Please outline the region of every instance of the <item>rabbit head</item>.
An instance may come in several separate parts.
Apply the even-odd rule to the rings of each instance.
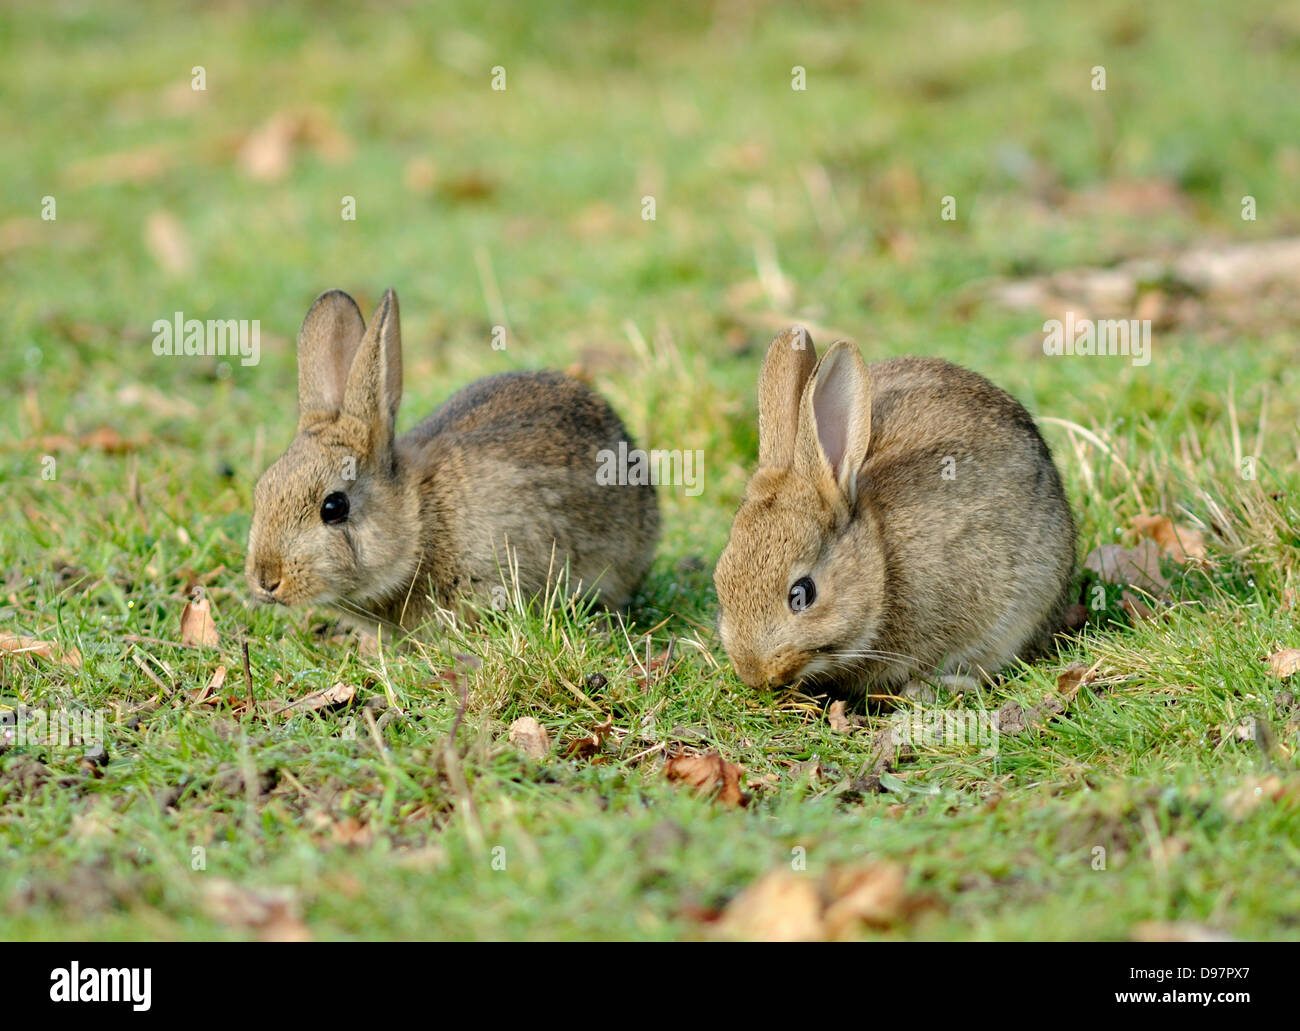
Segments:
[[[871,389],[867,369],[856,347],[842,340],[832,345],[818,362],[809,333],[797,326],[778,335],[767,351],[759,381],[759,466],[748,485],[714,577],[721,608],[720,631],[723,645],[742,681],[753,687],[782,686],[803,678],[834,677],[837,671],[871,649],[884,610],[887,569],[881,534],[870,514],[857,515],[860,472],[871,444]]]
[[[245,576],[256,600],[290,605],[376,598],[410,583],[419,560],[418,492],[396,460],[393,426],[401,395],[401,347],[398,300],[391,289],[385,292],[368,330],[355,301],[343,291],[332,290],[317,297],[300,328],[297,348],[299,389],[297,434],[286,452],[262,476],[256,485]]]

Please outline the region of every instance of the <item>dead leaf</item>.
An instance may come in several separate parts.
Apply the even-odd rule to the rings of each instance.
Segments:
[[[795,764],[792,769],[793,776],[800,781],[806,779],[815,784],[824,781],[826,777],[826,772],[819,756],[814,756],[809,760]],[[753,786],[752,780],[749,786]]]
[[[1272,675],[1281,679],[1286,679],[1300,671],[1300,649],[1288,648],[1277,651],[1266,658],[1269,663]]]
[[[181,616],[181,644],[199,647],[218,647],[219,639],[208,597],[199,597],[186,603]]]
[[[305,712],[346,705],[353,700],[357,689],[355,685],[340,682],[328,688],[314,691],[269,713],[275,715],[287,712]]]
[[[680,782],[692,788],[701,796],[712,794],[719,803],[728,806],[745,806],[750,798],[740,790],[740,778],[744,768],[723,759],[719,753],[714,752],[701,755],[681,753],[671,757],[665,765],[664,772],[669,782]]]
[[[525,716],[517,719],[509,726],[508,739],[524,756],[537,760],[543,759],[549,754],[551,746],[547,729],[533,717]]]
[[[1126,590],[1121,595],[1120,604],[1133,623],[1148,619],[1155,615],[1156,610],[1140,598]]]
[[[14,635],[2,635],[0,639],[0,651],[12,654],[19,654],[50,659],[54,656],[54,642],[47,641]]]
[[[906,892],[906,875],[902,866],[892,861],[831,868],[821,880],[788,870],[778,870],[765,874],[746,888],[727,905],[716,928],[722,936],[753,941],[825,941],[857,937],[863,927],[886,928],[906,920],[927,904],[926,900]]]
[[[145,227],[145,242],[147,250],[163,271],[171,275],[184,275],[191,271],[193,266],[193,256],[186,232],[177,217],[166,211],[155,211],[148,216]]]
[[[114,427],[101,426],[80,435],[79,444],[81,448],[97,450],[105,453],[116,454],[121,454],[129,452],[138,446],[136,442],[126,439]]]
[[[81,656],[77,649],[71,647],[62,649],[54,642],[10,634],[0,634],[0,655],[17,655],[54,661],[75,668],[80,668],[82,663]]]
[[[718,925],[718,932],[727,937],[749,941],[816,941],[825,939],[820,892],[816,879],[788,871],[778,870],[762,877],[747,887],[731,901]]]
[[[209,681],[204,687],[191,690],[189,694],[190,701],[195,704],[208,702],[215,692],[219,692],[225,681],[227,670],[224,665],[218,665],[214,671]]]
[[[1102,545],[1087,556],[1083,567],[1096,573],[1103,581],[1114,584],[1126,584],[1144,592],[1156,595],[1162,594],[1170,582],[1160,570],[1160,548],[1153,540],[1145,539],[1132,549],[1127,549],[1119,545]]]
[[[403,183],[409,191],[418,195],[425,196],[432,192],[437,181],[438,169],[437,163],[432,159],[425,156],[416,156],[408,160],[403,170]]]
[[[1058,692],[1068,701],[1073,699],[1078,693],[1080,689],[1088,683],[1086,678],[1091,669],[1088,663],[1076,662],[1070,665],[1058,676],[1057,687]]]
[[[1138,516],[1132,522],[1132,526],[1139,534],[1155,541],[1164,555],[1181,564],[1205,559],[1207,553],[1204,534],[1197,529],[1173,523],[1167,516]]]
[[[291,169],[296,151],[301,147],[310,147],[329,160],[341,160],[351,152],[351,143],[325,111],[314,108],[277,112],[244,139],[237,156],[237,163],[244,174],[255,181],[270,182],[282,179]]]
[[[612,716],[607,722],[597,725],[590,734],[571,743],[565,751],[565,759],[587,760],[598,754],[603,748],[606,739],[613,730],[613,721]]]
[[[852,936],[861,924],[877,927],[886,927],[896,923],[906,915],[911,901],[905,891],[905,871],[898,863],[883,862],[833,870],[826,878],[827,897],[831,900],[824,913],[826,935],[832,939]]]
[[[225,879],[212,879],[204,884],[202,901],[203,907],[212,918],[230,927],[254,931],[261,941],[311,941],[311,933],[302,920],[300,904],[296,892],[290,887],[264,888],[243,887]]]
[[[272,182],[283,178],[291,167],[297,128],[296,117],[280,111],[247,136],[238,153],[237,162],[242,172],[251,179],[261,182]]]
[[[44,239],[49,229],[50,223],[37,218],[13,218],[0,223],[0,257],[33,245]]]
[[[461,202],[478,202],[485,201],[497,192],[498,186],[496,182],[491,176],[477,170],[470,170],[464,173],[444,180],[439,186],[439,193],[449,200]]]
[[[1269,774],[1265,776],[1247,778],[1240,786],[1224,796],[1222,806],[1232,819],[1240,821],[1264,803],[1295,805],[1300,804],[1300,782],[1285,780],[1277,774]]]
[[[362,847],[370,844],[373,838],[373,832],[369,824],[364,824],[355,817],[348,816],[332,824],[331,830],[331,838],[337,844],[347,847]]]
[[[65,173],[68,183],[78,188],[121,183],[143,184],[159,177],[172,169],[177,161],[169,149],[159,146],[151,146],[134,150],[117,152],[81,160],[71,164]]]
[[[850,733],[855,729],[853,723],[846,717],[846,703],[840,699],[831,704],[828,713],[828,720],[831,730],[837,733]]]

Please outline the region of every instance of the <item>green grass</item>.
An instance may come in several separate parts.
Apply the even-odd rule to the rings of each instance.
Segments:
[[[874,935],[947,938],[1128,938],[1143,922],[1187,922],[1241,938],[1300,938],[1300,809],[1285,796],[1244,810],[1231,794],[1267,775],[1297,784],[1298,718],[1290,694],[1259,659],[1300,640],[1292,591],[1300,587],[1300,376],[1293,309],[1285,293],[1205,303],[1206,315],[1157,328],[1153,362],[1042,357],[1040,312],[1009,312],[981,299],[980,282],[1165,253],[1195,243],[1282,238],[1299,228],[1300,20],[1268,3],[1041,5],[1014,14],[981,3],[702,7],[543,5],[356,13],[345,5],[87,8],[18,3],[1,12],[0,284],[8,343],[0,352],[0,630],[77,647],[83,663],[0,658],[0,706],[109,711],[106,767],[88,772],[79,746],[12,748],[0,758],[0,936],[7,938],[194,938],[275,934],[219,900],[221,884],[290,889],[314,938],[684,938],[713,933],[708,916],[803,847],[810,877],[838,863],[895,859],[930,907]],[[937,745],[899,762],[884,793],[858,790],[882,716],[854,735],[831,730],[822,698],[752,694],[731,674],[715,634],[711,572],[756,453],[755,379],[763,346],[784,320],[851,334],[868,355],[937,354],[985,373],[1040,414],[1085,427],[1109,452],[1047,425],[1080,527],[1080,559],[1100,543],[1129,542],[1132,517],[1157,512],[1208,528],[1209,563],[1176,573],[1169,614],[1131,626],[1115,588],[1062,657],[1012,672],[981,704],[1037,703],[1072,660],[1098,665],[1097,679],[1040,731],[1001,736],[996,754]],[[526,607],[411,649],[366,653],[323,612],[250,610],[241,574],[254,480],[294,433],[294,332],[313,296],[332,285],[352,291],[368,313],[388,284],[401,294],[406,373],[402,429],[473,378],[503,369],[582,365],[648,446],[703,450],[704,494],[663,488],[664,539],[626,633],[602,615]],[[190,317],[260,319],[262,363],[154,357],[150,325],[178,310]],[[251,180],[236,160],[242,138],[279,111],[303,112],[347,141],[340,155],[303,143],[282,180]],[[662,776],[664,752],[676,742],[708,743],[760,785],[743,811],[691,796]],[[203,580],[223,637],[217,652],[129,638],[175,641],[188,586]],[[243,698],[242,638],[248,638],[258,712],[181,701],[225,665],[225,696]],[[267,708],[340,681],[359,688],[353,709],[270,717]],[[191,262],[171,269],[155,255],[145,227],[158,211],[175,217]],[[556,746],[545,762],[519,757],[505,730],[520,715],[540,719]],[[596,761],[563,758],[568,744],[611,717],[615,731]],[[1232,732],[1250,716],[1269,724],[1275,745],[1264,749]],[[511,332],[505,351],[492,350],[496,284]],[[125,438],[124,450],[85,446],[82,435],[107,426]],[[1124,200],[1133,183],[1159,183],[1169,201]],[[674,661],[640,678],[636,660],[671,649]],[[206,68],[207,92],[188,89],[193,66]],[[943,196],[957,198],[957,222],[939,219]],[[1258,478],[1239,476],[1240,455],[1258,458]],[[1088,88],[1096,64],[1108,69],[1105,93]],[[1258,221],[1239,218],[1245,194],[1257,198]],[[792,66],[807,68],[807,91],[790,89]],[[356,197],[357,221],[340,219],[342,197]],[[494,65],[507,68],[507,90],[489,88]],[[656,197],[657,220],[641,220],[643,196]],[[161,687],[160,707],[127,719]]]

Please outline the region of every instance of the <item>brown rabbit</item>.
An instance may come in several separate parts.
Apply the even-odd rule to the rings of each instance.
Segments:
[[[987,675],[1042,648],[1061,626],[1075,559],[1074,522],[1048,448],[1022,405],[980,376],[939,359],[907,357],[866,365],[854,344],[839,340],[818,360],[807,332],[798,326],[780,333],[768,349],[759,382],[759,467],[751,479],[715,572],[722,642],[741,679],[750,686],[781,686],[805,679],[848,692],[888,693],[913,678],[969,673]]]
[[[543,593],[567,568],[570,593],[590,592],[605,607],[624,606],[650,566],[659,523],[653,487],[597,484],[598,453],[630,440],[620,420],[606,402],[577,380],[554,372],[510,372],[478,380],[447,400],[435,413],[399,438],[393,432],[403,384],[398,301],[392,289],[386,292],[368,330],[353,299],[337,289],[318,296],[304,321],[298,338],[299,414],[297,435],[284,455],[263,474],[257,485],[245,572],[254,596],[263,602],[330,605],[362,627],[413,628],[436,607],[449,608],[461,598],[502,601],[515,576],[525,596]]]

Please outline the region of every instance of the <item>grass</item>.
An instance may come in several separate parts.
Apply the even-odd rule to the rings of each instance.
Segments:
[[[931,938],[1129,938],[1150,922],[1186,924],[1241,938],[1298,938],[1300,815],[1287,796],[1240,803],[1261,777],[1297,784],[1297,718],[1289,691],[1259,659],[1299,640],[1294,592],[1300,584],[1300,384],[1289,298],[1203,299],[1202,315],[1159,324],[1151,364],[1041,355],[1041,312],[1008,311],[983,299],[982,282],[1297,232],[1299,22],[1267,3],[1078,5],[999,12],[983,4],[785,7],[613,5],[599,18],[576,5],[356,12],[341,5],[83,8],[16,3],[0,13],[7,60],[0,76],[0,293],[8,320],[0,414],[0,629],[77,648],[83,661],[0,659],[0,706],[107,711],[107,766],[86,768],[81,745],[13,747],[0,758],[0,936],[7,938],[694,938],[748,884],[805,849],[810,876],[837,864],[897,860],[929,907],[870,935]],[[938,354],[989,375],[1038,414],[1080,426],[1106,446],[1045,423],[1080,524],[1080,559],[1102,543],[1132,543],[1132,518],[1161,512],[1207,530],[1208,562],[1170,573],[1174,604],[1161,619],[1130,621],[1115,586],[1060,658],[1013,671],[976,705],[1037,704],[1072,660],[1097,666],[1096,679],[1040,730],[1002,735],[995,755],[956,746],[919,747],[879,792],[861,789],[880,715],[854,735],[830,729],[825,698],[750,693],[731,674],[713,630],[712,568],[756,453],[755,379],[762,349],[779,324],[796,320],[853,336],[867,355]],[[407,650],[364,651],[322,612],[250,610],[240,572],[254,480],[294,432],[293,334],[313,296],[340,285],[370,310],[388,284],[401,294],[406,371],[402,429],[473,378],[506,368],[582,365],[646,445],[704,452],[704,494],[664,488],[661,552],[625,630],[598,614],[527,606]],[[261,363],[154,356],[150,325],[173,314],[262,321]],[[743,811],[691,796],[662,776],[665,749],[681,742],[718,750],[756,785]],[[241,141],[279,112],[305,127],[282,179],[259,181],[241,170]],[[172,645],[189,587],[203,583],[223,637],[215,652]],[[270,706],[340,682],[359,688],[352,708],[269,716]],[[557,747],[543,762],[520,757],[505,731],[521,715],[541,720]],[[564,748],[610,718],[614,728],[596,760],[564,759]],[[220,706],[188,701],[221,664],[229,671]],[[260,710],[242,711],[244,638]],[[1273,748],[1233,732],[1252,716],[1272,729]],[[637,664],[670,648],[673,660],[645,674]],[[1092,66],[1107,67],[1107,91],[1089,88]],[[492,349],[492,326],[509,325],[507,349]],[[1258,221],[1240,219],[1245,194],[1257,198]],[[956,198],[957,221],[939,218],[942,197]],[[807,69],[807,91],[791,90],[793,66]]]

